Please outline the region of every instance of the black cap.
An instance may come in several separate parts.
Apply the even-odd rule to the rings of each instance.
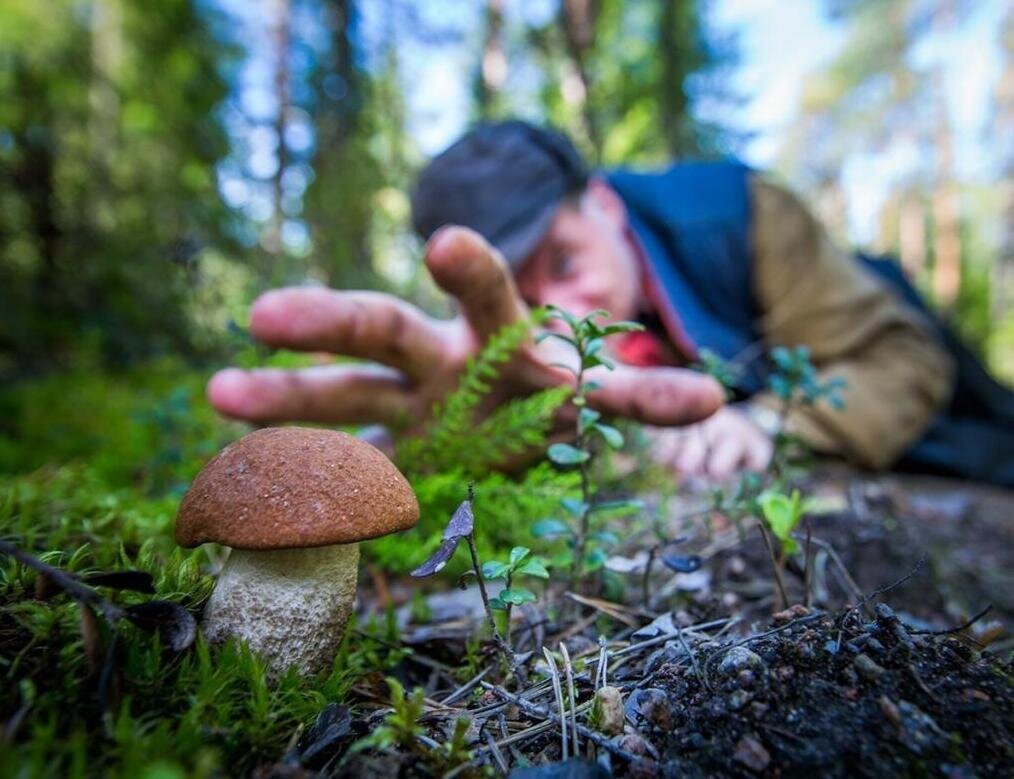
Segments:
[[[455,224],[472,228],[481,234],[502,253],[515,270],[533,250],[548,229],[561,201],[584,190],[589,175],[579,154],[568,138],[553,130],[541,128],[519,120],[510,121],[479,124],[429,163],[421,173],[411,199],[414,228],[425,241],[443,225]]]

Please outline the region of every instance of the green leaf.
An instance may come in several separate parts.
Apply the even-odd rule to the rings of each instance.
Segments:
[[[591,537],[600,543],[607,546],[613,546],[619,543],[619,539],[617,535],[609,531],[599,531],[592,534]]]
[[[632,332],[636,332],[645,330],[645,326],[637,322],[627,321],[621,321],[609,324],[601,328],[603,336],[608,336],[621,333]]]
[[[509,557],[509,565],[512,570],[517,568],[518,564],[531,554],[531,550],[525,547],[517,546],[511,549]]]
[[[517,606],[536,600],[536,596],[531,592],[525,589],[519,588],[514,588],[506,589],[506,588],[499,593],[499,599],[505,603]]]
[[[605,551],[601,549],[594,549],[585,554],[585,567],[588,572],[602,569],[607,558]]]
[[[580,392],[585,393],[593,392],[602,389],[602,383],[596,380],[589,380],[582,383],[580,388]]]
[[[605,441],[611,448],[616,449],[622,448],[624,441],[622,433],[616,428],[610,425],[603,423],[595,423],[593,429],[600,434]]]
[[[548,518],[539,521],[534,524],[531,529],[531,534],[537,538],[552,538],[571,534],[571,530],[569,526],[562,521],[557,519]]]
[[[523,575],[534,576],[540,578],[549,579],[549,572],[542,560],[539,558],[533,558],[524,563],[521,567],[517,569],[516,574]]]
[[[558,569],[566,569],[570,568],[574,560],[574,553],[570,550],[562,550],[553,555],[550,561],[551,567]]]
[[[578,418],[578,432],[583,433],[588,427],[592,425],[600,419],[601,415],[599,412],[587,407],[583,407],[580,411]]]
[[[482,565],[482,570],[484,578],[491,580],[501,578],[505,578],[510,569],[510,565],[497,561],[488,561]]]
[[[569,466],[583,463],[590,459],[590,454],[566,443],[555,443],[548,448],[547,453],[550,460],[559,465]]]
[[[573,338],[565,334],[552,331],[547,331],[537,335],[535,340],[537,344],[542,342],[550,338],[556,338],[567,343],[572,347],[576,348],[577,344]]]
[[[589,508],[588,504],[583,501],[573,498],[566,497],[561,499],[560,502],[561,506],[576,519],[580,519]]]
[[[593,513],[605,515],[609,517],[613,517],[624,516],[644,510],[645,506],[644,501],[637,499],[622,499],[624,500],[605,501],[594,505],[590,508]]]
[[[792,531],[797,527],[809,503],[802,501],[801,496],[798,490],[793,490],[791,497],[777,492],[768,492],[761,495],[758,499],[764,518],[774,534],[780,541],[784,550],[789,553],[798,548],[791,536]]]
[[[489,599],[489,604],[491,609],[495,610],[502,611],[506,610],[506,603],[496,596]]]

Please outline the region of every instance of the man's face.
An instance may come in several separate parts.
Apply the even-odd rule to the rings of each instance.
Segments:
[[[526,303],[533,306],[553,304],[579,317],[599,308],[609,311],[613,319],[630,319],[636,316],[640,304],[641,286],[637,260],[625,230],[626,214],[622,201],[605,182],[593,180],[578,201],[569,201],[560,207],[547,234],[515,275],[519,290]]]

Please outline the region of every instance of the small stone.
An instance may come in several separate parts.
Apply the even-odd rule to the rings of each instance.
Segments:
[[[896,704],[888,697],[885,695],[878,698],[878,705],[882,714],[893,726],[900,728],[902,720],[900,712]]]
[[[725,592],[721,598],[722,607],[730,611],[734,610],[740,605],[740,598],[736,593],[730,592]]]
[[[729,697],[729,709],[733,711],[738,711],[745,707],[753,697],[751,693],[745,690],[735,690]]]
[[[755,701],[750,704],[749,709],[750,714],[756,719],[761,719],[766,715],[770,708],[768,704]]]
[[[719,666],[719,672],[727,676],[734,676],[744,670],[752,670],[758,673],[763,673],[766,669],[765,663],[759,655],[744,647],[733,647],[724,656]]]
[[[645,739],[635,732],[629,732],[620,736],[614,737],[613,742],[619,748],[629,753],[639,757],[646,757],[651,755],[651,749]]]
[[[886,670],[867,655],[862,653],[854,658],[853,663],[857,671],[862,677],[868,681],[873,681],[880,677]]]
[[[770,755],[757,738],[747,735],[742,737],[736,745],[733,757],[736,761],[752,771],[759,772],[764,771],[772,761]]]
[[[868,651],[880,654],[885,653],[885,647],[879,640],[871,636],[865,644],[865,649]]]
[[[596,723],[599,731],[606,735],[611,736],[619,735],[623,732],[625,717],[624,703],[621,691],[615,687],[605,686],[596,691],[593,707],[593,719]]]
[[[949,741],[948,734],[940,728],[933,718],[914,705],[906,701],[900,701],[897,706],[901,719],[901,731],[900,738],[904,746],[915,754],[920,755],[941,750],[946,747]]]
[[[745,560],[740,556],[737,555],[730,558],[728,564],[728,573],[731,578],[740,578],[745,575],[747,568]]]
[[[752,671],[748,669],[743,669],[737,676],[737,682],[740,688],[747,690],[753,689],[756,683],[756,674]]]
[[[794,677],[795,671],[793,667],[788,665],[784,665],[777,668],[775,674],[779,682],[786,683]]]
[[[624,707],[626,716],[635,723],[640,719],[650,725],[666,730],[671,726],[672,722],[670,703],[668,697],[664,691],[656,688],[645,688],[647,689],[635,690],[628,698]]]
[[[701,733],[695,731],[687,735],[684,740],[684,744],[689,748],[694,749],[700,749],[706,745],[707,741]]]
[[[801,604],[796,604],[787,608],[772,615],[772,619],[775,624],[783,624],[809,615],[810,610]]]

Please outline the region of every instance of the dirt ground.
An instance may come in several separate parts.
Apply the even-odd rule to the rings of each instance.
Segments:
[[[720,516],[689,522],[695,499],[670,502],[672,533],[690,533],[678,549],[704,558],[700,570],[675,574],[660,567],[648,582],[648,604],[641,598],[645,554],[635,537],[609,564],[629,581],[627,602],[586,601],[577,614],[526,608],[514,629],[515,647],[528,668],[528,684],[510,686],[521,699],[511,702],[506,686],[483,679],[465,696],[463,682],[451,671],[461,663],[475,610],[474,592],[433,595],[428,624],[416,624],[403,608],[403,632],[415,655],[393,671],[406,686],[422,685],[428,698],[423,747],[344,755],[352,735],[373,729],[386,712],[376,688],[359,690],[361,704],[346,712],[346,735],[302,762],[299,747],[289,757],[288,766],[344,776],[436,776],[443,772],[427,755],[446,740],[453,717],[469,717],[474,762],[456,769],[455,776],[480,775],[483,770],[531,778],[597,776],[920,776],[981,777],[1014,775],[1014,695],[1009,628],[1014,611],[1014,492],[935,478],[897,475],[869,477],[841,468],[824,468],[814,474],[809,491],[821,499],[811,523],[811,604],[805,609],[802,570],[786,571],[786,585],[794,608],[777,615],[770,560],[755,525],[740,530]],[[552,688],[544,676],[543,646],[558,652],[562,640],[572,657],[578,710],[587,711],[600,683],[596,662],[605,659],[623,706],[622,731],[598,740],[582,731],[577,753],[565,764]],[[409,583],[393,582],[394,597],[407,600]]]

